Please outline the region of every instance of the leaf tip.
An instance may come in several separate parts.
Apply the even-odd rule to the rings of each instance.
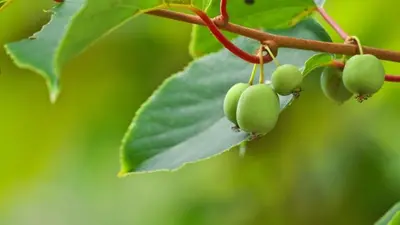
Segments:
[[[127,160],[127,155],[126,157],[125,153],[123,149],[121,150],[120,165],[120,170],[117,175],[118,178],[123,178],[128,176],[135,172],[135,167],[132,163],[131,161]]]
[[[129,175],[128,174],[128,173],[122,170],[119,172],[118,171],[117,177],[119,178],[123,178]]]
[[[50,101],[53,104],[55,104],[57,100],[60,93],[60,91],[59,86],[57,81],[53,82],[48,82],[49,95]]]
[[[42,76],[46,80],[46,84],[50,93],[50,100],[53,105],[56,101],[60,92],[59,83],[59,79],[60,73],[57,65],[53,65],[52,61],[44,66],[42,65],[38,66],[38,63],[35,61],[36,55],[30,53],[35,51],[31,50],[32,42],[36,41],[37,38],[33,35],[26,39],[21,40],[17,42],[8,43],[3,46],[9,56],[13,60],[14,64],[20,68],[27,69]]]
[[[120,170],[117,175],[118,178],[123,178],[129,175],[134,169],[128,160],[126,160],[126,157],[125,152],[123,146],[120,151],[121,151],[120,160]]]

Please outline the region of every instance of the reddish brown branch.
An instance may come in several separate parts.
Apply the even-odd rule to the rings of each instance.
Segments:
[[[258,30],[249,28],[235,24],[229,23],[224,26],[219,24],[216,25],[213,23],[217,28],[224,30],[244,36],[261,41],[271,40],[276,42],[279,47],[295,48],[297,49],[310,50],[320,52],[327,52],[335,54],[340,54],[352,56],[358,54],[358,47],[351,44],[347,44],[335,43],[311,40],[277,35],[272,34]],[[154,10],[146,13],[149,14],[167,18],[199,25],[208,26],[200,17],[166,10]],[[389,61],[400,62],[400,52],[363,46],[364,54],[372,54],[381,59]]]
[[[227,0],[220,0],[220,14],[221,18],[225,25],[226,24],[229,22],[229,16],[227,10]]]
[[[260,57],[256,55],[252,55],[242,50],[236,46],[228,39],[223,35],[217,26],[203,11],[193,8],[192,9],[203,21],[212,33],[219,41],[226,48],[232,52],[232,53],[246,61],[251,62],[249,63],[259,64],[261,63],[260,58]],[[272,57],[268,55],[264,55],[263,63],[271,62],[272,58]]]
[[[385,81],[396,82],[400,82],[400,75],[391,75],[387,74],[386,76],[385,74]]]

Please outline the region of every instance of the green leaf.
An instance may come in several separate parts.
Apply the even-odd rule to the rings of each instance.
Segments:
[[[320,53],[318,54],[317,54],[308,59],[306,63],[305,64],[303,71],[303,76],[306,76],[314,70],[318,68],[323,67],[327,65],[334,59],[334,55],[327,53]]]
[[[375,225],[400,225],[400,213],[399,215],[400,209],[400,202],[399,202],[393,206],[382,218],[375,223]]]
[[[0,6],[1,8],[8,0],[0,0]],[[1,9],[0,7],[0,11],[1,11]]]
[[[138,111],[124,139],[121,149],[121,167],[120,176],[133,172],[145,172],[163,170],[174,170],[187,163],[194,162],[217,155],[239,144],[246,139],[248,135],[242,132],[237,133],[231,130],[232,125],[225,117],[223,111],[223,100],[228,89],[237,82],[247,82],[251,73],[253,65],[244,61],[224,49],[217,52],[200,58],[189,64],[185,69],[166,80]],[[324,29],[313,20],[309,19],[290,29],[278,31],[270,31],[278,34],[325,41],[332,41],[327,34],[320,31]],[[281,63],[290,63],[300,67],[316,52],[283,48],[279,50],[278,59]],[[259,46],[259,42],[240,37],[233,41],[238,46],[248,52],[254,52]],[[268,80],[275,67],[274,63],[269,63],[263,67]],[[291,96],[280,96],[282,110],[293,100]]]
[[[60,89],[59,82],[61,69],[70,59],[81,53],[102,37],[106,35],[135,16],[148,10],[166,3],[190,4],[191,0],[171,0],[167,1],[153,0],[125,0],[121,1],[97,0],[79,0],[69,1],[65,1],[52,9],[52,16],[50,22],[42,28],[43,29],[31,37],[17,42],[7,44],[5,48],[16,64],[20,67],[30,69],[42,75],[46,80],[51,95],[51,100],[55,101]]]
[[[246,4],[244,0],[238,0],[234,1],[228,1],[227,7],[230,17],[230,22],[257,29],[259,28],[270,29],[282,29],[292,27],[302,20],[308,17],[313,12],[316,7],[316,5],[313,0],[260,0],[251,5]],[[190,54],[194,57],[198,57],[218,50],[222,48],[222,46],[212,35],[206,27],[195,25],[193,25],[192,37],[190,45]],[[219,15],[219,0],[213,0],[207,10],[207,14],[211,17]],[[224,32],[227,38],[232,39],[238,36],[235,34]],[[323,2],[319,0],[318,3]]]

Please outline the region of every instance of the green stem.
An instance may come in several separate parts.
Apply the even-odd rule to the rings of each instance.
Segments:
[[[358,45],[360,55],[361,55],[365,54],[363,53],[363,49],[361,45],[361,43],[358,37],[354,36],[351,36],[350,38],[355,40],[357,43],[357,47]]]
[[[271,50],[268,45],[264,45],[264,47],[270,56],[273,60],[273,61],[278,68],[280,65],[279,61],[277,60]]]
[[[265,78],[264,77],[264,57],[263,52],[264,48],[261,44],[259,53],[260,61],[260,72],[259,83],[264,83]],[[269,55],[273,58],[275,58],[271,55]]]
[[[254,64],[252,72],[248,83],[250,84],[248,85],[253,85],[254,80],[257,67],[258,64]]]

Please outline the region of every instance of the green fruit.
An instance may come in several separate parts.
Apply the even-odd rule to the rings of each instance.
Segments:
[[[290,94],[294,92],[298,89],[299,89],[303,79],[303,76],[300,70],[296,66],[288,64],[286,64],[278,67],[273,73],[271,79],[272,85],[275,91],[279,94],[285,96]]]
[[[237,83],[229,89],[225,97],[224,102],[223,109],[226,117],[232,122],[237,125],[236,116],[238,102],[240,97],[244,90],[251,86],[247,83]]]
[[[326,97],[333,101],[340,103],[340,104],[350,99],[353,95],[348,89],[344,86],[342,78],[342,71],[339,69],[335,67],[326,67],[323,72],[321,78],[321,86],[322,90]]]
[[[278,95],[275,92],[270,85],[264,84],[258,84],[248,87],[242,94],[239,100],[237,110],[237,121],[240,128],[241,129],[246,132],[265,134],[272,130],[275,126],[278,120],[279,115],[280,111],[280,104]]]
[[[371,95],[377,92],[383,86],[385,77],[385,71],[383,66],[380,60],[374,56],[369,54],[365,54],[363,55],[356,55],[350,58],[346,63],[343,72],[343,82],[346,88],[353,93],[362,96],[367,95]]]

